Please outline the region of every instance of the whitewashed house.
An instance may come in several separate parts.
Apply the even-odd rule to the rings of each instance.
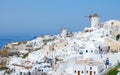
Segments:
[[[89,43],[85,45],[86,46],[82,48],[82,46],[79,50],[79,54],[84,56],[85,58],[89,58],[93,55],[95,54],[99,54],[99,49],[95,47],[96,46],[92,43]]]
[[[76,62],[73,67],[73,75],[96,75],[102,72],[104,68],[104,64],[102,62],[98,62],[92,59],[78,59],[80,58],[76,59]]]

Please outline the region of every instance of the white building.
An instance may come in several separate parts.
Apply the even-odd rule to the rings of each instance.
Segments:
[[[104,64],[102,62],[98,62],[92,59],[78,59],[80,58],[76,59],[76,62],[73,67],[73,75],[96,75],[100,73],[101,73],[104,68]]]
[[[90,15],[91,24],[91,28],[94,29],[100,27],[101,23],[100,25],[100,16],[99,18],[98,14],[94,13],[96,14]]]
[[[96,46],[92,43],[87,43],[85,47],[84,48],[80,48],[79,50],[79,54],[82,55],[83,55],[84,58],[87,58],[94,57],[94,54],[99,54],[99,49],[95,47]]]
[[[66,37],[68,33],[68,30],[66,28],[62,28],[61,32],[61,36],[64,37]]]

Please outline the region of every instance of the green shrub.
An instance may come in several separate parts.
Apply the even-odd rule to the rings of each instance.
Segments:
[[[35,51],[42,49],[40,48],[35,48]]]
[[[55,36],[54,38],[46,39],[43,40],[43,42],[50,42],[54,40],[55,40]]]
[[[5,70],[9,68],[6,67],[0,67],[0,70]]]
[[[112,51],[114,50],[110,51],[113,53],[118,53],[118,51],[116,50]]]
[[[7,74],[11,74],[10,71],[10,70],[6,70],[4,73],[4,75],[6,75],[7,72]]]
[[[26,58],[29,54],[30,53],[26,53],[22,58]]]
[[[116,67],[112,69],[107,72],[107,75],[117,75],[118,71],[119,72],[117,67]]]

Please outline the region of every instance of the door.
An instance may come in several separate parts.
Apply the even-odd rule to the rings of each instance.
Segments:
[[[90,71],[90,75],[92,75],[92,71]]]
[[[80,71],[78,71],[78,75],[80,75]]]

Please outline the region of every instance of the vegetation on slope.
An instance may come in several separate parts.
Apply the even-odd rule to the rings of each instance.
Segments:
[[[0,67],[0,70],[4,70],[8,69],[8,67]]]
[[[0,51],[0,55],[6,55],[8,53],[7,50],[8,49],[4,49]]]
[[[117,75],[118,71],[119,72],[117,67],[114,67],[114,68],[108,71],[107,74],[108,75]]]
[[[30,53],[28,53],[24,54],[25,55],[21,58],[26,58],[29,54]]]

